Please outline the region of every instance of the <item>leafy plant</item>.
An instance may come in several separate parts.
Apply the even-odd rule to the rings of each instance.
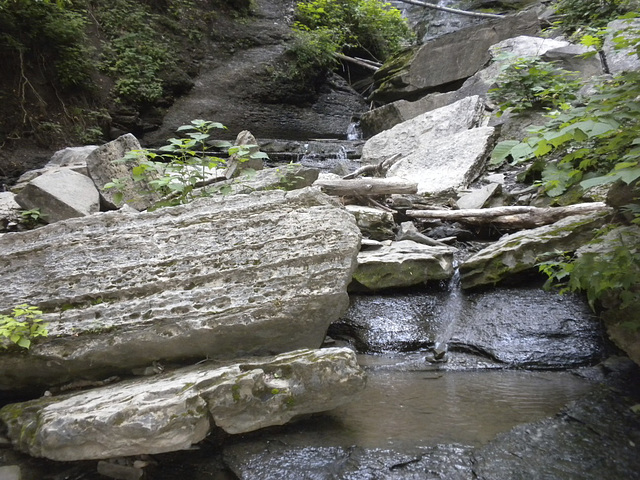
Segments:
[[[559,16],[559,20],[554,23],[555,27],[561,29],[563,33],[572,34],[577,34],[581,36],[586,33],[593,32],[607,25],[607,23],[628,11],[632,7],[632,3],[628,0],[559,0],[554,5],[555,13]]]
[[[508,109],[514,112],[521,112],[529,109],[552,108],[559,108],[565,110],[570,108],[570,102],[576,99],[576,94],[581,85],[576,72],[570,72],[559,68],[552,62],[545,61],[538,57],[521,57],[504,66],[502,71],[496,81],[497,87],[488,92],[489,98],[500,106],[496,116],[500,116]]]
[[[43,222],[43,217],[47,215],[42,213],[39,208],[33,208],[35,209],[24,210],[20,212],[20,216],[23,223],[29,228],[33,228],[39,224]]]
[[[585,291],[591,308],[595,310],[599,304],[608,304],[621,310],[631,308],[640,308],[640,291],[638,287],[638,280],[640,276],[640,248],[637,243],[637,237],[627,233],[623,230],[615,239],[609,238],[609,242],[613,243],[613,248],[601,248],[602,238],[598,238],[591,242],[589,249],[580,255],[571,255],[562,252],[557,259],[539,264],[539,270],[548,276],[545,288],[555,287],[560,288],[560,293],[571,291]],[[629,325],[637,329],[640,325]]]
[[[209,190],[199,188],[207,185],[211,179],[216,180],[216,170],[226,166],[226,160],[210,153],[211,148],[226,148],[229,155],[234,155],[241,163],[253,159],[261,159],[268,158],[266,154],[257,150],[258,145],[233,145],[231,142],[211,139],[211,132],[216,129],[226,129],[221,123],[198,119],[178,128],[178,132],[186,132],[186,137],[169,139],[168,144],[159,148],[158,153],[145,149],[131,151],[122,159],[116,162],[133,163],[132,172],[133,180],[139,182],[144,180],[153,190],[166,197],[152,208],[188,203],[196,198],[210,194]],[[104,186],[119,191],[114,197],[117,204],[123,200],[122,194],[125,179],[115,179]]]
[[[22,304],[12,308],[12,315],[0,315],[0,336],[7,338],[12,342],[22,348],[29,349],[33,338],[48,335],[47,326],[40,317],[43,312],[36,307],[26,304]],[[6,348],[5,345],[0,344],[0,347]]]

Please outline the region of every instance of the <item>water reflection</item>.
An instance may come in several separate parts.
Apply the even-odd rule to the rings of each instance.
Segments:
[[[565,404],[586,393],[593,386],[588,381],[566,372],[533,372],[506,370],[494,371],[469,371],[451,372],[382,370],[371,371],[367,388],[349,404],[327,413],[306,420],[290,428],[285,438],[289,445],[346,446],[355,445],[367,448],[393,448],[397,450],[410,449],[417,446],[429,446],[446,443],[455,443],[476,446],[485,444],[499,433],[507,431],[516,425],[534,421],[556,414]]]

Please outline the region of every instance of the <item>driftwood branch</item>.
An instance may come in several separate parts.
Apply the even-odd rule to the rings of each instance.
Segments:
[[[350,62],[358,65],[365,68],[375,71],[379,70],[379,67],[367,61],[361,60],[363,59],[358,59],[351,57],[338,53],[334,53],[334,56],[342,60]]]
[[[451,13],[463,15],[476,17],[491,18],[502,18],[501,15],[487,13],[473,12],[445,7],[416,0],[400,0],[401,2],[424,7],[443,11]]]
[[[612,209],[601,202],[593,202],[571,205],[564,207],[551,207],[543,208],[527,206],[511,206],[481,209],[441,210],[409,210],[405,213],[413,218],[448,220],[453,220],[475,225],[490,224],[507,228],[532,228],[553,223],[565,217],[573,215],[611,211]]]
[[[366,165],[343,177],[344,180],[353,179],[365,173],[368,173],[379,176],[384,177],[391,166],[393,166],[400,158],[403,155],[399,153],[388,158],[384,159],[377,164],[371,165]]]
[[[409,183],[401,179],[393,178],[360,178],[351,180],[335,179],[318,180],[313,184],[319,187],[326,193],[330,195],[345,196],[371,196],[395,194],[413,194],[417,193],[417,184],[413,183]]]

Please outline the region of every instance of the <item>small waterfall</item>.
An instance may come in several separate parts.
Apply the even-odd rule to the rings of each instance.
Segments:
[[[351,141],[362,140],[362,132],[360,128],[360,123],[358,122],[351,122],[348,127],[347,130],[346,137],[347,135],[347,140]]]
[[[446,361],[446,356],[448,349],[448,344],[452,337],[457,323],[462,313],[464,300],[462,294],[460,272],[456,264],[454,262],[454,273],[448,284],[447,291],[448,296],[443,306],[443,312],[441,318],[441,330],[436,335],[434,346],[432,351],[434,361]]]

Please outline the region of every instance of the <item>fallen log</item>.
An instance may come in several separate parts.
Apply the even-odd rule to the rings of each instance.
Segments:
[[[417,193],[417,184],[413,183],[409,183],[404,180],[396,178],[358,178],[353,180],[335,179],[325,179],[317,180],[314,185],[320,187],[324,193],[331,195],[344,196],[371,196],[397,194],[413,194]]]
[[[501,18],[503,15],[491,14],[489,13],[473,12],[446,7],[440,6],[435,4],[431,4],[417,0],[400,0],[401,2],[424,7],[443,11],[456,14],[476,17],[491,18]]]
[[[335,52],[334,55],[338,59],[350,62],[373,71],[378,71],[380,67],[372,64],[367,61],[363,59],[359,59],[341,54]]]
[[[613,210],[602,202],[592,202],[559,207],[548,207],[544,208],[528,206],[511,206],[481,209],[441,210],[407,210],[406,214],[411,217],[423,219],[451,220],[474,225],[489,224],[506,228],[532,228],[553,223],[567,216],[601,212],[609,212]]]

